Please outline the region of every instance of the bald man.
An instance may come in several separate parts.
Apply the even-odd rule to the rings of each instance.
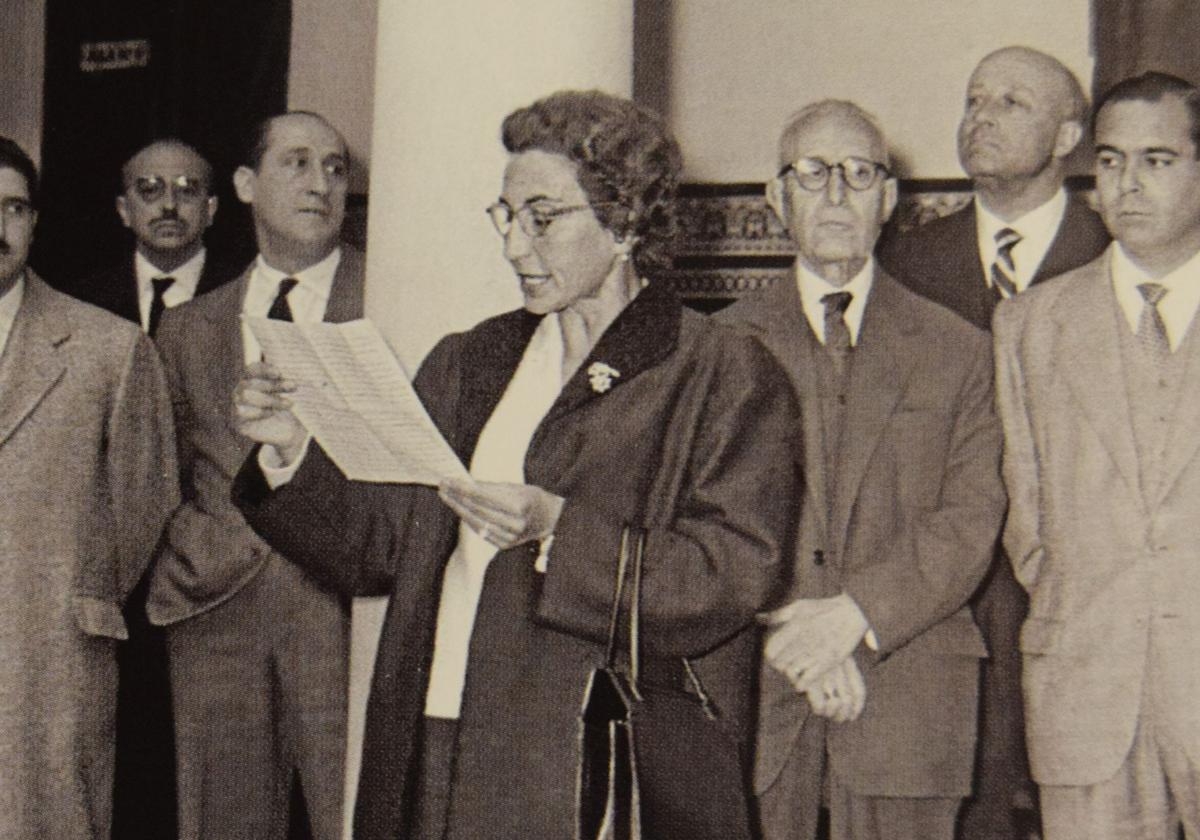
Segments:
[[[234,277],[238,268],[209,260],[202,238],[217,212],[218,198],[210,192],[213,175],[211,165],[195,148],[173,137],[151,142],[126,161],[121,170],[121,191],[115,198],[115,209],[123,225],[132,232],[136,244],[124,261],[85,280],[76,295],[135,323],[153,336],[163,310],[182,304]]]
[[[974,200],[962,210],[883,242],[879,260],[906,285],[988,330],[997,301],[1017,295],[1030,286],[1091,261],[1105,249],[1110,238],[1101,220],[1078,195],[1068,195],[1063,187],[1068,159],[1083,136],[1088,103],[1074,75],[1054,57],[1025,47],[1005,47],[982,58],[968,82],[963,116],[957,131],[960,164],[974,182]],[[962,838],[1010,840],[1017,835],[1013,803],[1019,791],[1030,786],[1024,739],[1017,635],[1027,610],[1027,599],[999,550],[995,564],[974,602],[976,618],[988,643],[990,656],[984,670],[975,796],[964,806]]]

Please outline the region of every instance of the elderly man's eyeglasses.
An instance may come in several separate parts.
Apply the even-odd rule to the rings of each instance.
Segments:
[[[169,179],[159,175],[138,176],[132,184],[133,190],[143,202],[152,203],[160,200],[166,195],[168,188],[172,191],[173,199],[178,202],[196,202],[207,198],[207,187],[201,179],[185,175],[179,175]]]
[[[27,199],[10,197],[0,200],[0,211],[5,221],[23,223],[28,222],[34,217],[34,209],[32,205]]]
[[[500,236],[507,236],[511,230],[514,218],[527,236],[534,238],[544,236],[553,221],[563,216],[600,206],[612,205],[616,202],[601,202],[595,205],[585,204],[562,207],[550,207],[527,204],[514,211],[508,204],[500,200],[485,209]]]
[[[872,187],[877,181],[880,173],[886,178],[891,174],[884,164],[858,157],[848,157],[838,163],[829,163],[819,158],[808,157],[787,165],[780,170],[779,177],[783,178],[790,172],[802,188],[808,191],[818,191],[825,188],[829,181],[832,172],[838,171],[847,187],[856,191],[864,191]]]

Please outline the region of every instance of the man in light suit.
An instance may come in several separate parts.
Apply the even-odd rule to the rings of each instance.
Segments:
[[[163,311],[211,290],[236,275],[237,270],[211,258],[204,246],[203,236],[217,212],[217,197],[211,194],[212,167],[192,146],[172,137],[151,142],[126,161],[121,170],[122,191],[114,201],[121,223],[133,233],[135,245],[125,260],[83,281],[76,296],[137,323],[153,337]]]
[[[151,581],[148,610],[152,621],[166,626],[176,724],[180,837],[187,840],[215,837],[282,838],[288,830],[289,801],[300,790],[314,839],[340,838],[348,671],[349,605],[269,547],[252,532],[230,500],[231,481],[253,445],[232,426],[231,393],[245,365],[262,357],[256,340],[239,318],[244,315],[310,322],[351,320],[362,315],[363,255],[338,243],[347,193],[348,153],[344,139],[324,118],[308,112],[293,112],[265,120],[234,180],[239,198],[251,207],[260,255],[238,280],[165,313],[157,338],[171,386],[180,441],[184,502],[168,526],[168,544]]]
[[[108,839],[112,816],[114,721],[117,684],[116,641],[128,636],[120,608],[153,557],[164,523],[178,501],[174,440],[166,381],[151,342],[133,325],[51,289],[25,266],[36,222],[37,172],[27,155],[13,141],[0,137],[0,482],[6,500],[0,507],[0,836],[7,838]]]
[[[993,409],[991,352],[985,335],[950,312],[908,291],[878,268],[870,254],[898,195],[882,134],[872,118],[851,102],[826,101],[807,106],[791,118],[780,139],[780,174],[767,185],[767,200],[799,246],[794,281],[777,285],[720,313],[757,333],[789,371],[803,407],[806,482],[789,598],[768,616],[755,779],[763,832],[767,840],[814,838],[823,784],[827,780],[831,836],[837,840],[896,838],[950,840],[960,800],[969,792],[974,753],[978,665],[985,648],[966,604],[988,566],[1005,501],[999,477],[999,427]]]
[[[1012,501],[1003,539],[1017,576],[1031,595],[1030,613],[1021,632],[1028,741],[1033,776],[1040,790],[1046,840],[1176,837],[1181,820],[1189,839],[1200,835],[1200,553],[1200,436],[1200,343],[1193,323],[1200,294],[1200,91],[1178,78],[1152,72],[1117,84],[1099,104],[1095,121],[1096,181],[1102,216],[1116,240],[1104,256],[998,308],[996,313],[997,397],[1005,434],[1004,478]]]
[[[963,116],[958,129],[958,156],[975,189],[974,199],[966,208],[900,235],[885,236],[879,248],[879,260],[906,285],[988,331],[996,302],[1096,258],[1110,240],[1100,217],[1078,196],[1064,191],[1067,161],[1083,137],[1087,103],[1076,77],[1054,57],[1025,47],[1006,47],[983,57],[968,82]],[[975,791],[962,810],[962,840],[1013,840],[1020,835],[1012,805],[1019,792],[1031,788],[1025,748],[1017,636],[1029,604],[1002,551],[998,551],[992,567],[972,605],[990,651],[984,664]]]

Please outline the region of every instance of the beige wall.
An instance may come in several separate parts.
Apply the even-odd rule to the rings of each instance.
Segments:
[[[752,3],[723,0],[673,0],[669,44],[671,63],[667,95],[669,118],[683,147],[689,180],[728,182],[763,180],[776,169],[774,147],[780,125],[793,110],[812,100],[829,97],[854,99],[878,116],[900,157],[910,163],[913,177],[961,177],[953,144],[966,80],[978,59],[996,47],[1020,42],[1055,54],[1077,73],[1087,89],[1093,60],[1089,54],[1089,0],[790,0],[756,0]]]
[[[44,64],[45,0],[3,0],[0,11],[0,90],[3,90],[3,109],[0,113],[0,133],[15,140],[40,164],[43,79],[41,69]]]
[[[377,0],[293,0],[293,13],[288,98],[289,107],[316,111],[326,116],[345,136],[356,164],[352,172],[351,190],[365,193],[368,180],[367,163],[370,158],[372,124],[374,67]]]

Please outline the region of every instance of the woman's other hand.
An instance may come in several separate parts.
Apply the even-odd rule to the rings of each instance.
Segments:
[[[288,395],[295,391],[295,385],[284,378],[277,368],[265,362],[258,362],[247,366],[233,391],[233,418],[236,429],[243,435],[258,443],[276,447],[285,466],[301,455],[307,438],[307,432],[291,411],[291,402]]]
[[[543,539],[552,535],[566,500],[537,486],[524,484],[451,480],[439,486],[440,498],[473,530],[493,545],[502,550],[530,541]]]

